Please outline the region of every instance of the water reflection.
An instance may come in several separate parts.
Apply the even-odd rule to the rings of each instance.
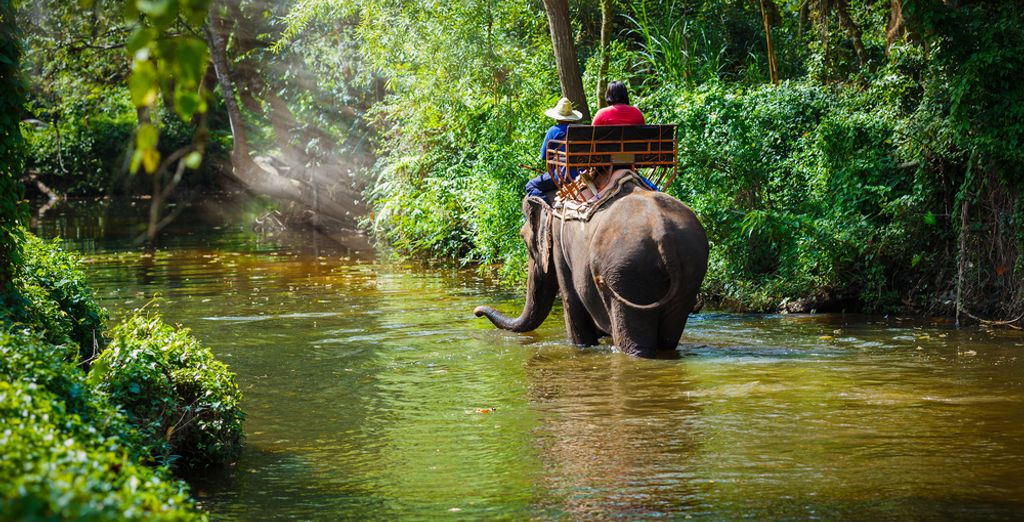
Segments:
[[[236,466],[193,479],[197,495],[216,516],[228,519],[295,519],[496,518],[915,519],[960,518],[1017,519],[1024,514],[1024,337],[1018,332],[953,328],[948,322],[850,316],[779,316],[704,314],[691,318],[676,360],[637,360],[613,352],[606,346],[583,350],[568,345],[558,311],[535,333],[521,335],[500,331],[471,316],[474,305],[497,300],[502,309],[518,309],[521,300],[471,272],[374,263],[324,248],[312,251],[262,239],[229,221],[182,221],[168,244],[149,254],[132,251],[114,224],[131,222],[114,209],[93,215],[58,209],[42,233],[71,233],[70,245],[87,253],[87,270],[104,304],[119,311],[138,307],[161,295],[154,305],[171,321],[185,324],[237,372],[246,396],[248,446]]]
[[[702,436],[694,421],[699,409],[690,396],[692,384],[685,367],[674,361],[641,360],[604,352],[567,352],[563,349],[534,355],[527,364],[528,396],[533,407],[542,414],[542,423],[534,432],[541,459],[545,463],[544,486],[553,496],[540,503],[546,513],[567,514],[576,519],[670,515],[691,511],[697,503],[697,490],[692,480],[697,475],[692,456],[699,450]]]

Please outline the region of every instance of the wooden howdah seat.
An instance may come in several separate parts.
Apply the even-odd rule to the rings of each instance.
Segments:
[[[569,125],[565,140],[551,140],[545,155],[547,171],[558,187],[558,196],[566,201],[572,200],[583,203],[598,191],[595,187],[596,178],[607,175],[615,168],[629,168],[645,177],[662,191],[671,185],[677,174],[677,125],[665,125],[594,126],[588,125]],[[571,171],[578,174],[574,181],[570,175]]]

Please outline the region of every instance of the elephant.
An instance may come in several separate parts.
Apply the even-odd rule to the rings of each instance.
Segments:
[[[636,174],[619,179],[616,190],[608,189],[600,207],[588,212],[571,211],[570,205],[552,207],[541,197],[527,196],[523,201],[522,210],[526,220],[520,231],[528,252],[528,276],[526,302],[519,318],[512,319],[489,306],[479,306],[473,311],[477,317],[486,316],[496,327],[515,332],[536,330],[549,314],[557,294],[561,294],[567,333],[574,345],[595,346],[601,336],[611,335],[614,346],[623,353],[643,357],[655,357],[675,351],[707,270],[709,247],[705,231],[694,212],[673,196],[642,186]]]

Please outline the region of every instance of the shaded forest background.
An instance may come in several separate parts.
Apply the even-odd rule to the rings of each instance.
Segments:
[[[141,108],[130,57],[140,49],[138,18],[125,17],[124,2],[106,0],[79,5],[51,0],[22,3],[18,13],[26,45],[23,66],[28,83],[22,128],[28,152],[25,180],[32,189],[74,195],[149,193],[154,209],[146,239],[157,242],[160,226],[188,201],[205,197],[216,188],[240,188],[270,198],[288,220],[329,230],[363,228],[396,255],[477,265],[515,283],[522,277],[525,252],[518,235],[520,200],[544,130],[551,124],[541,114],[562,95],[549,26],[551,8],[564,3],[589,111],[599,108],[602,81],[623,79],[649,122],[680,124],[680,175],[670,192],[695,208],[708,230],[713,253],[704,297],[715,306],[744,310],[921,312],[1014,322],[1024,314],[1024,282],[1021,124],[1024,120],[1024,2],[882,0],[433,1],[220,0],[210,3],[206,20],[168,19],[153,41],[187,37],[207,44],[194,52],[208,98],[193,100],[167,94]],[[138,130],[140,121],[159,129],[159,139]],[[208,105],[208,111],[188,111],[189,103]],[[160,155],[136,156],[149,145]]]

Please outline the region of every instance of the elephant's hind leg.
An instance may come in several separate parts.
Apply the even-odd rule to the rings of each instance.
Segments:
[[[613,301],[610,315],[613,342],[617,349],[624,353],[635,356],[651,358],[657,355],[659,344],[658,333],[658,313],[654,311],[637,310],[617,301]]]
[[[678,348],[678,344],[686,325],[690,310],[692,310],[695,299],[691,299],[684,302],[673,301],[664,309],[660,315],[658,325],[658,350],[663,353],[667,352],[674,351]]]
[[[678,347],[679,341],[686,325],[687,318],[687,314],[666,314],[661,320],[658,329],[658,351],[664,353],[675,351]]]

